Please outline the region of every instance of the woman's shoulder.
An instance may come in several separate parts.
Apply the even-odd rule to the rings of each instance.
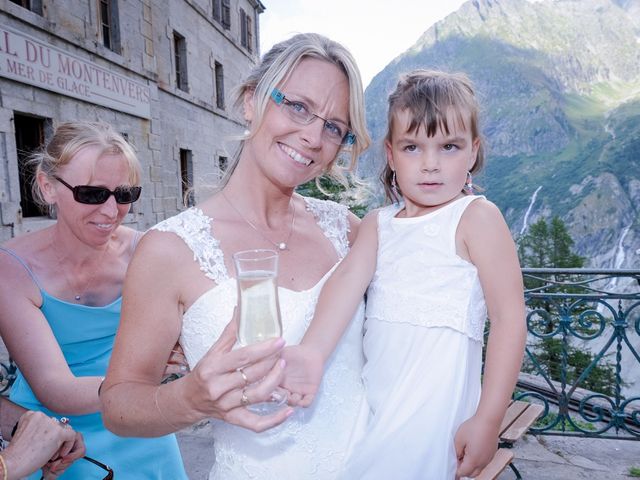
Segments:
[[[26,269],[33,270],[34,263],[38,264],[42,262],[44,258],[48,258],[48,255],[42,254],[51,246],[51,234],[49,228],[19,235],[11,239],[0,245],[0,263],[3,274],[11,275],[17,269],[22,270]]]
[[[199,208],[192,207],[164,220],[152,227],[146,232],[140,242],[140,246],[149,254],[155,256],[166,256],[166,251],[190,253],[189,255],[205,256],[218,249],[219,243],[211,234],[211,226],[212,218],[207,215]]]
[[[12,238],[3,243],[0,244],[0,247],[10,250],[23,257],[29,257],[35,255],[46,246],[48,246],[51,242],[51,237],[50,230],[48,227],[43,229],[25,233]]]
[[[37,272],[44,268],[51,267],[49,257],[45,252],[50,246],[50,234],[45,229],[18,236],[0,245],[0,283],[11,287],[6,290],[10,295],[12,300],[22,296],[33,299],[33,303],[37,302],[39,288],[36,279]]]
[[[195,229],[200,229],[204,227],[208,228],[211,221],[211,218],[204,214],[200,208],[196,207],[191,207],[159,222],[148,230],[151,231],[156,230],[162,232],[172,232],[177,233],[184,230],[189,231]]]

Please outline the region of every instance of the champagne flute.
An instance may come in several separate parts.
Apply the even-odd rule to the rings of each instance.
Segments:
[[[238,291],[239,322],[237,339],[240,346],[245,346],[282,336],[282,325],[279,305],[277,281],[278,269],[278,253],[273,250],[259,249],[238,252],[233,255]],[[276,411],[287,401],[287,395],[285,390],[278,388],[272,393],[270,401],[247,405],[247,409],[261,415],[267,415]]]

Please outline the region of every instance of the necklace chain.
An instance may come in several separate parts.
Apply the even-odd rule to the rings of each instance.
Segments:
[[[80,292],[75,286],[70,280],[68,275],[66,271],[62,265],[62,260],[57,249],[54,245],[54,234],[52,230],[51,234],[50,243],[55,256],[56,257],[58,269],[63,271],[63,274],[65,278],[65,281],[71,289],[75,292],[74,297],[75,301],[80,302],[83,296],[91,285],[97,273],[97,269],[93,269],[93,271],[91,275]],[[106,253],[109,248],[108,244],[101,254],[98,263],[102,263],[102,259],[103,259]]]
[[[252,229],[259,233],[262,237],[281,251],[289,250],[288,243],[292,235],[294,229],[296,213],[295,202],[291,201],[290,204],[292,208],[292,217],[291,224],[288,235],[284,241],[280,242],[275,242],[270,239],[254,224],[250,221],[236,208],[223,191],[220,192],[225,200],[244,222],[248,224]]]

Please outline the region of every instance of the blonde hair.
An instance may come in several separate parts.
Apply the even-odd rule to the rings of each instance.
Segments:
[[[255,116],[252,124],[253,132],[258,130],[264,118],[264,114],[273,89],[287,80],[301,60],[305,58],[313,58],[323,60],[337,66],[347,77],[349,85],[349,126],[356,139],[352,146],[343,146],[339,151],[326,174],[346,186],[345,172],[354,171],[359,155],[370,145],[370,138],[366,128],[364,105],[364,95],[360,73],[355,61],[350,52],[340,44],[321,35],[313,33],[303,33],[294,36],[273,46],[263,57],[261,61],[238,88],[235,93],[235,106],[241,106],[246,94],[253,95]],[[254,134],[250,132],[243,138],[237,154],[230,161],[221,182],[222,187],[226,184],[237,164],[245,141]],[[339,158],[345,160],[335,161]]]
[[[388,97],[388,127],[385,140],[391,143],[394,123],[399,112],[407,111],[410,116],[408,132],[415,132],[422,126],[429,137],[434,136],[439,129],[447,135],[457,126],[469,131],[473,140],[479,140],[479,147],[475,163],[469,172],[475,174],[482,169],[485,159],[483,142],[479,126],[479,106],[471,80],[464,73],[448,73],[437,71],[418,69],[401,76],[395,89]],[[386,197],[391,201],[399,201],[398,194],[402,194],[398,186],[392,189],[393,171],[387,163],[381,175]],[[448,123],[453,121],[454,125]]]
[[[32,155],[29,160],[29,164],[34,168],[34,178],[32,189],[34,201],[42,208],[49,207],[36,180],[39,173],[43,173],[50,178],[58,174],[60,169],[67,164],[83,149],[89,147],[97,147],[101,149],[99,154],[120,154],[126,160],[129,172],[129,184],[139,186],[141,174],[141,167],[133,147],[117,132],[109,124],[101,122],[67,122],[59,125],[46,147]]]

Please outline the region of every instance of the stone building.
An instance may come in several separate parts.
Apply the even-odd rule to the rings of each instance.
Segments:
[[[31,172],[23,166],[28,153],[46,141],[58,123],[73,120],[101,120],[110,123],[135,146],[143,167],[141,199],[133,205],[125,223],[144,229],[181,210],[188,187],[214,183],[220,175],[220,168],[227,160],[227,139],[242,130],[242,122],[232,104],[231,91],[258,60],[259,16],[265,9],[260,0],[0,0],[0,241],[46,225],[53,220],[35,207],[29,188]]]

